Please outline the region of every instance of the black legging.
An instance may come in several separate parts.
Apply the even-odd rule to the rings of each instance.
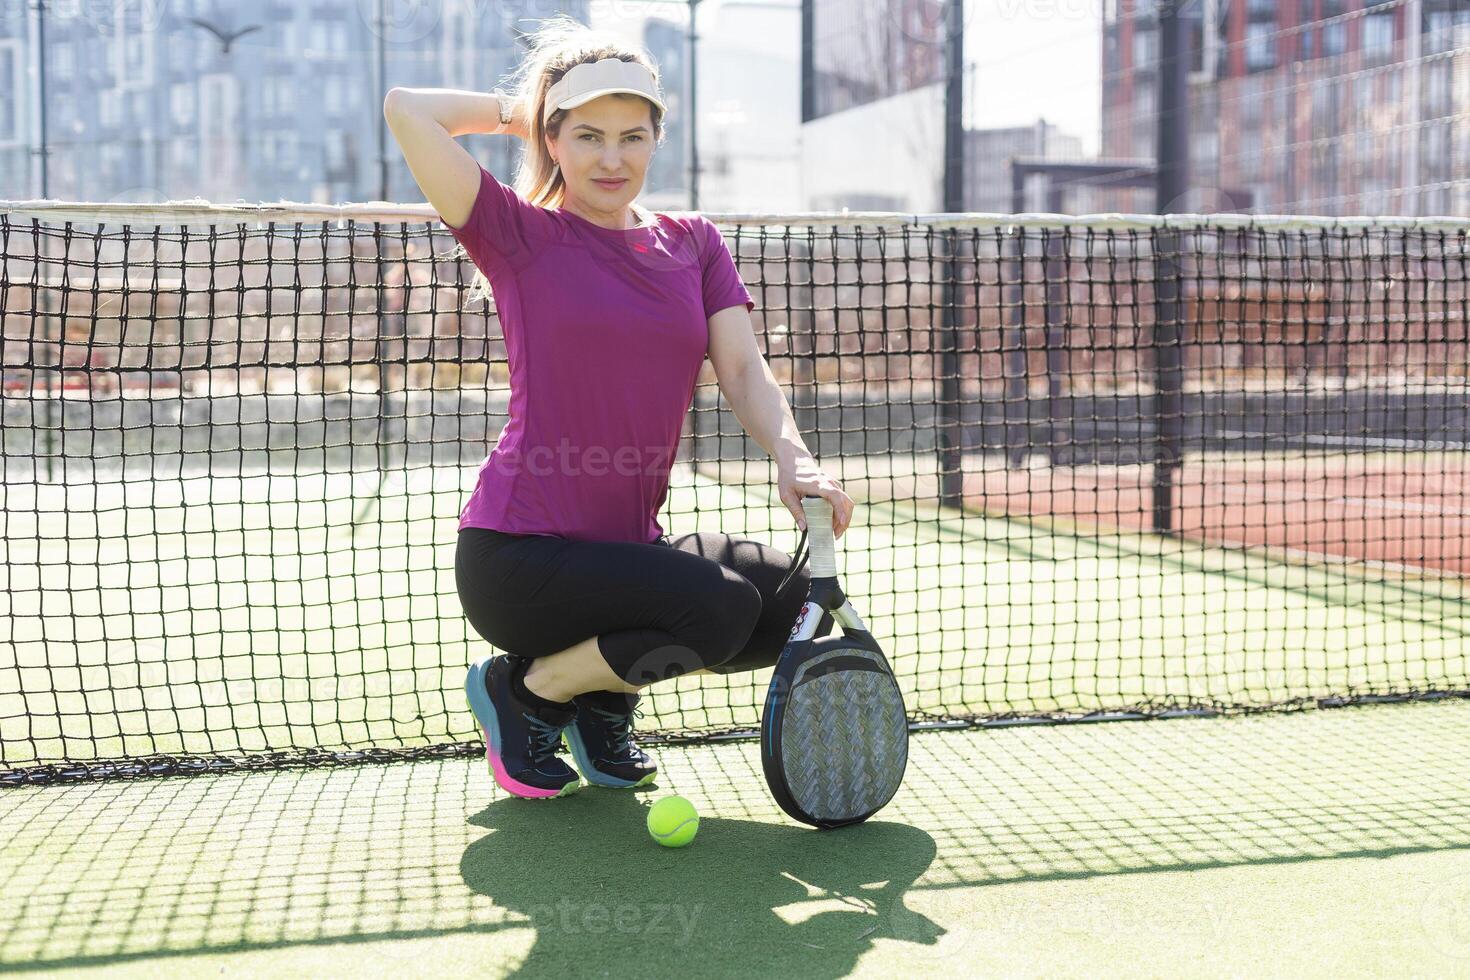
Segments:
[[[703,668],[725,673],[768,667],[777,660],[808,591],[811,570],[803,567],[778,597],[776,589],[791,567],[791,555],[759,542],[718,533],[691,534],[647,544],[573,541],[559,537],[509,534],[491,529],[467,528],[459,531],[455,581],[468,621],[485,640],[505,652],[531,658],[550,655],[596,635],[608,666],[628,683],[640,685]]]

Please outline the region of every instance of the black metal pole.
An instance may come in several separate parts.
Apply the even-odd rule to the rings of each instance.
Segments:
[[[375,427],[375,438],[378,449],[378,490],[373,499],[381,495],[389,463],[389,446],[383,431],[389,408],[389,375],[386,360],[385,325],[390,322],[384,280],[385,275],[383,257],[382,226],[375,222],[373,232],[375,270],[376,333],[375,356],[378,380],[378,415]],[[384,0],[375,0],[376,42],[375,74],[377,99],[385,97],[386,79],[386,25]],[[388,201],[388,183],[386,137],[386,118],[383,112],[375,112],[378,147],[379,176],[378,200]],[[407,378],[407,368],[405,364],[405,383]]]
[[[376,105],[381,105],[381,100],[386,96],[386,57],[384,0],[376,0],[375,13],[376,56]],[[382,111],[375,111],[379,165],[379,176],[378,199],[382,201],[389,200],[389,186],[386,123],[386,118]]]
[[[1029,426],[1029,353],[1027,347],[1027,307],[1026,274],[1030,231],[1017,225],[1005,239],[1003,245],[1006,260],[1002,265],[1005,311],[1001,340],[1003,385],[1001,407],[1001,422],[1005,446],[1005,464],[1008,469],[1019,469],[1024,466],[1030,441]]]
[[[940,502],[942,506],[961,507],[963,503],[963,412],[958,353],[958,291],[956,277],[959,259],[959,231],[945,232],[944,259],[941,265],[940,421],[941,425],[938,463],[940,468]],[[947,0],[945,64],[943,208],[946,213],[965,212],[964,47],[964,0]]]
[[[698,36],[696,28],[696,17],[699,0],[689,0],[688,45],[688,73],[687,88],[688,94],[689,164],[690,210],[698,210],[700,206],[700,166],[698,136],[698,103],[697,64]]]
[[[1048,388],[1047,399],[1047,457],[1052,466],[1071,465],[1071,420],[1073,413],[1067,383],[1070,379],[1067,333],[1069,324],[1069,287],[1070,229],[1052,230],[1043,236],[1045,312],[1045,351]],[[1047,210],[1055,214],[1061,213],[1064,205],[1062,188],[1054,184],[1049,188]]]
[[[801,0],[800,16],[801,22],[800,78],[801,90],[801,121],[805,123],[815,118],[816,110],[814,76],[814,57],[813,53],[815,21],[814,9],[816,0]]]
[[[46,53],[46,0],[34,0],[34,7],[37,17],[38,101],[39,143],[37,150],[39,161],[40,195],[41,199],[49,199],[49,164]]]
[[[1180,253],[1181,233],[1162,228],[1154,237],[1155,313],[1153,340],[1155,367],[1154,421],[1153,526],[1157,532],[1172,532],[1176,475],[1182,458],[1182,320]],[[1161,0],[1159,7],[1159,43],[1156,191],[1156,212],[1187,210],[1185,195],[1188,190],[1188,80],[1189,56],[1184,23],[1179,9],[1184,0]]]
[[[46,52],[46,0],[33,0],[37,19],[38,150],[40,198],[49,199],[49,163]],[[54,478],[54,468],[56,428],[55,409],[62,392],[59,386],[61,351],[57,337],[57,370],[47,372],[47,392],[43,446],[46,480],[49,484]],[[36,266],[36,292],[33,305],[39,317],[45,341],[36,346],[43,351],[51,341],[50,328],[54,324],[59,328],[60,318],[46,318],[47,288],[44,281],[49,250],[49,240],[44,232],[40,235]]]

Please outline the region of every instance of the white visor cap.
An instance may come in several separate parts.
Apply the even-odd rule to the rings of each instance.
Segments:
[[[616,58],[606,58],[594,63],[583,63],[574,67],[551,87],[546,98],[543,123],[558,109],[569,110],[605,95],[619,93],[638,95],[648,100],[661,110],[667,111],[651,72],[641,64]]]

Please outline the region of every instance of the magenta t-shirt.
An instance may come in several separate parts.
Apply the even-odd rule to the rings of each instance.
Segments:
[[[478,482],[461,515],[459,526],[596,541],[649,543],[664,533],[656,516],[666,497],[681,430],[708,345],[708,318],[723,308],[754,305],[720,233],[709,220],[695,213],[657,214],[656,226],[622,230],[603,228],[571,212],[533,206],[481,167],[481,184],[471,213],[463,227],[449,229],[490,282],[506,345],[511,389],[508,422],[480,470]]]

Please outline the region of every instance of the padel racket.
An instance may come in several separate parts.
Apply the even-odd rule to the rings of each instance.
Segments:
[[[831,505],[822,497],[803,498],[807,527],[797,551],[809,542],[812,577],[809,593],[775,668],[765,703],[761,731],[763,771],[777,803],[794,819],[824,829],[862,822],[886,805],[900,787],[907,764],[908,724],[902,695],[885,655],[842,590],[837,572]],[[842,636],[817,636],[830,626],[829,611],[843,630]],[[806,559],[794,561],[787,582]]]

